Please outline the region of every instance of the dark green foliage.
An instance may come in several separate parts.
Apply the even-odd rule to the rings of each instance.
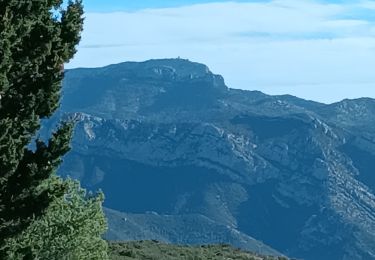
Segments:
[[[156,242],[158,241],[137,241],[139,242],[115,243],[111,243],[109,246],[110,250],[110,259],[115,260],[133,260],[137,259],[139,260],[144,259],[157,260],[161,259],[166,260],[205,260],[209,259],[216,260],[228,259],[245,260],[286,260],[289,258],[281,257],[264,256],[239,250],[227,245],[214,245],[192,246],[186,246],[172,245]]]
[[[29,149],[28,145],[40,126],[40,119],[49,117],[59,105],[61,86],[63,75],[63,64],[71,59],[76,51],[76,46],[80,40],[83,23],[83,8],[81,0],[69,0],[66,8],[62,8],[63,0],[0,0],[0,258],[2,259],[10,252],[6,242],[12,239],[18,239],[38,221],[52,210],[58,201],[63,204],[68,202],[63,200],[65,194],[70,191],[68,182],[61,181],[53,175],[61,162],[61,158],[69,149],[69,143],[72,134],[73,124],[69,122],[61,124],[60,128],[51,137],[48,142],[36,140],[36,150]],[[33,252],[32,246],[23,249],[24,255],[29,256]],[[69,203],[64,206],[69,207]]]

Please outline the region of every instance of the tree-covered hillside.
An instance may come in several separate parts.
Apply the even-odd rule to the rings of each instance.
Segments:
[[[255,260],[287,260],[287,258],[283,257],[262,256],[236,249],[227,245],[214,245],[190,246],[184,246],[165,244],[154,241],[136,241],[138,242],[118,243],[110,243],[110,260],[141,260],[145,259],[154,260],[210,260]]]

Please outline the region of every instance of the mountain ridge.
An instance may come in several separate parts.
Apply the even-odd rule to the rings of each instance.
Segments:
[[[257,91],[246,91],[227,88],[222,77],[214,74],[204,65],[198,65],[185,60],[174,59],[112,65],[104,68],[67,71],[61,113],[75,114],[79,121],[75,133],[72,152],[66,157],[60,173],[78,178],[89,189],[102,188],[107,195],[106,206],[123,212],[143,214],[149,210],[164,215],[200,214],[216,222],[233,227],[245,234],[260,240],[288,256],[311,259],[375,259],[375,238],[371,231],[375,229],[375,182],[371,161],[361,158],[375,158],[375,131],[371,125],[375,104],[373,99],[346,100],[328,105],[304,100],[291,96],[270,96]]]
[[[109,209],[104,209],[109,223],[109,229],[104,237],[110,241],[128,241],[155,240],[166,243],[189,245],[200,245],[207,244],[207,240],[212,244],[222,244],[222,241],[226,241],[237,248],[245,248],[250,251],[258,254],[262,253],[268,255],[281,256],[282,254],[231,227],[220,224],[202,215],[197,214],[175,215],[160,215],[155,212],[148,212],[141,214],[127,214]],[[184,232],[185,236],[178,236]]]

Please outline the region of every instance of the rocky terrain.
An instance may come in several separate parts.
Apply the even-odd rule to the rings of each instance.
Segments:
[[[155,239],[163,233],[165,240],[191,243],[214,242],[215,235],[199,237],[200,226],[212,223],[212,232],[233,242],[246,249],[253,238],[290,257],[309,259],[375,259],[375,101],[371,99],[347,100],[329,105],[304,100],[291,96],[269,96],[260,92],[231,89],[226,86],[222,77],[214,74],[204,65],[180,59],[164,59],[140,63],[130,62],[93,69],[74,69],[66,72],[60,116],[74,116],[78,122],[71,151],[60,170],[60,174],[79,178],[88,189],[102,189],[106,195],[105,207],[130,214],[135,223],[159,223],[149,239]],[[123,235],[122,239],[136,239],[140,232],[135,229],[134,234]],[[44,131],[49,131],[53,125],[53,121],[45,123]],[[185,222],[196,227],[175,228]],[[228,230],[238,232],[238,237],[229,236]],[[159,230],[162,225],[171,226],[171,230]],[[168,222],[171,215],[175,224]],[[185,216],[196,216],[193,221]],[[241,239],[246,240],[241,244],[237,243]]]

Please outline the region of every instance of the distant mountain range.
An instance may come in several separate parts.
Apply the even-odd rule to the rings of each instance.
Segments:
[[[65,75],[62,104],[58,117],[72,114],[79,120],[74,137],[72,150],[66,157],[59,173],[80,179],[85,186],[94,190],[101,188],[106,196],[105,206],[114,210],[107,210],[110,229],[107,237],[114,239],[156,239],[178,243],[215,243],[219,241],[252,250],[257,247],[260,253],[276,254],[280,252],[291,257],[307,259],[375,259],[375,99],[346,100],[329,105],[308,101],[291,96],[269,96],[257,91],[247,91],[227,88],[221,76],[213,74],[205,65],[181,59],[165,59],[142,62],[127,62],[101,68],[68,70]],[[54,120],[45,123],[43,131],[51,131]]]

